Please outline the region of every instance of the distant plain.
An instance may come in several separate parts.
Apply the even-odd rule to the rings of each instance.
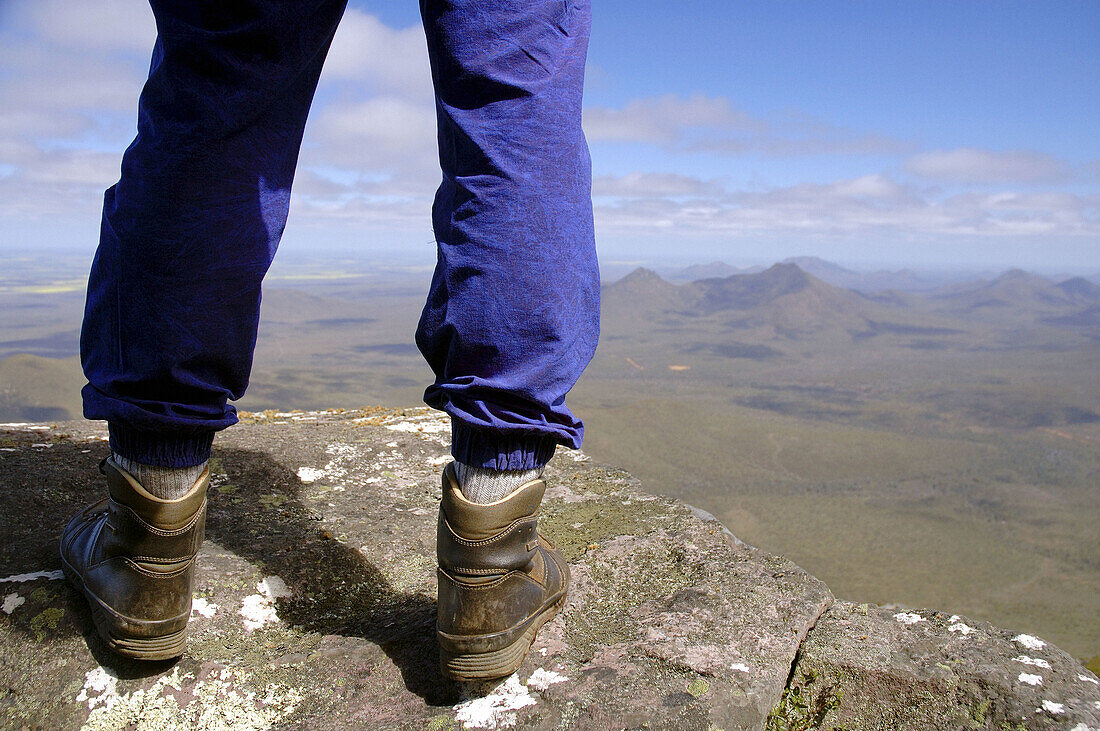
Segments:
[[[744,541],[790,557],[847,599],[963,613],[1047,638],[1084,660],[1100,653],[1100,288],[1094,277],[1043,277],[1018,271],[983,277],[927,277],[912,272],[857,274],[816,259],[742,270],[718,264],[673,271],[638,270],[603,287],[603,332],[597,356],[569,399],[587,425],[585,452],[633,472],[649,490],[678,497],[714,514]],[[411,340],[431,271],[423,267],[380,267],[352,259],[299,258],[280,263],[267,283],[252,385],[237,407],[247,410],[417,405],[430,376]],[[79,418],[78,333],[87,263],[79,259],[45,262],[26,257],[0,261],[0,422]]]

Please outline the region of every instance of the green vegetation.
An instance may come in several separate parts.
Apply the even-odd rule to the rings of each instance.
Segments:
[[[805,731],[822,728],[828,713],[840,706],[841,692],[833,687],[820,685],[818,674],[813,670],[792,680],[783,693],[779,703],[766,720],[765,731]],[[843,731],[843,727],[829,726],[830,731]]]

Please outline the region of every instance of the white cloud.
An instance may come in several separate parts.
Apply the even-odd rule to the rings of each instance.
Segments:
[[[947,236],[1014,237],[1038,236],[1089,237],[1100,235],[1100,197],[1058,193],[1017,193],[971,194],[944,197],[899,182],[886,175],[869,175],[830,182],[779,187],[764,191],[736,191],[726,194],[682,200],[670,197],[642,199],[626,196],[596,207],[596,221],[601,232],[616,233],[663,231],[666,235],[725,234],[795,234],[807,238],[864,236],[877,239],[930,240]]]
[[[622,176],[613,176],[609,175],[595,176],[593,180],[593,196],[643,198],[660,197],[701,196],[719,194],[724,190],[717,180],[705,180],[690,176],[671,173],[652,173],[637,172]]]
[[[148,5],[120,0],[80,3],[69,0],[23,0],[0,5],[0,60],[6,72],[0,79],[0,211],[8,220],[38,220],[45,216],[69,216],[93,236],[104,189],[117,181],[122,153],[135,133],[137,103],[157,31]],[[357,216],[372,216],[371,224],[412,227],[414,209],[421,229],[427,226],[431,198],[439,178],[435,141],[434,102],[422,28],[390,28],[374,17],[350,8],[344,17],[328,57],[302,150],[294,208],[305,218],[351,221]]]
[[[154,18],[148,4],[122,0],[99,0],[91,3],[66,0],[18,0],[6,3],[2,12],[3,24],[9,28],[18,27],[28,36],[59,49],[67,49],[72,52],[97,51],[135,53],[148,58],[156,32]]]
[[[309,159],[348,168],[397,171],[410,165],[419,170],[435,164],[435,119],[432,105],[393,96],[377,96],[368,99],[333,103],[321,110],[312,124]]]
[[[423,99],[431,104],[432,88],[424,34],[419,24],[402,29],[391,29],[375,17],[349,7],[344,15],[326,60],[323,80],[328,83],[350,81],[356,84],[371,83],[375,88]]]
[[[938,150],[914,155],[906,161],[906,168],[909,172],[931,179],[956,183],[1024,183],[1060,181],[1069,177],[1069,169],[1066,163],[1047,154],[1025,150],[995,151],[966,147],[947,150]]]
[[[584,128],[590,142],[623,142],[646,143],[673,150],[727,154],[760,153],[776,156],[832,154],[873,154],[894,153],[908,149],[908,145],[883,135],[862,133],[827,123],[805,114],[786,112],[771,118],[755,116],[737,108],[725,96],[688,96],[664,95],[657,97],[635,99],[622,108],[590,107],[584,111]]]
[[[951,236],[1058,238],[1093,242],[1100,233],[1100,196],[1081,194],[1080,186],[1100,178],[1100,162],[1074,165],[1039,152],[1020,150],[996,152],[973,146],[911,154],[909,147],[891,137],[847,129],[797,112],[749,113],[724,96],[666,95],[636,99],[619,108],[596,106],[585,109],[584,126],[595,149],[597,220],[601,233],[658,234],[669,239],[702,235],[788,235],[808,240],[830,237],[925,241]],[[122,152],[134,133],[137,102],[156,32],[148,6],[126,0],[0,0],[0,183],[0,216],[24,229],[47,228],[39,222],[65,217],[90,237],[96,234],[103,189],[116,181]],[[359,10],[349,9],[333,43],[306,133],[294,195],[292,218],[333,237],[364,229],[428,234],[430,201],[439,182],[434,103],[421,27],[394,28]],[[629,174],[601,175],[600,145],[623,142],[676,152],[766,156],[889,154],[897,174],[851,174],[835,179],[807,167],[820,181],[732,191],[720,168],[686,162],[683,168],[655,170],[641,163]],[[914,180],[935,184],[970,184],[964,194],[913,184]],[[1063,181],[1076,184],[1072,194],[1057,187]]]
[[[623,108],[590,107],[585,109],[583,122],[586,135],[590,141],[641,142],[670,145],[681,141],[687,132],[694,129],[708,129],[722,131],[751,131],[761,129],[762,122],[733,107],[729,100],[721,97],[663,95],[659,97],[633,100]]]

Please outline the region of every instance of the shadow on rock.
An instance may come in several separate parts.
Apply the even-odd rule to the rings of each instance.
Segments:
[[[217,450],[216,456],[225,469],[229,484],[211,487],[206,535],[259,568],[266,574],[282,577],[294,595],[278,602],[278,616],[289,625],[320,634],[362,637],[379,646],[400,670],[407,689],[434,705],[450,705],[459,701],[459,687],[441,675],[438,665],[438,647],[435,636],[436,609],[434,596],[398,591],[361,552],[334,539],[322,525],[322,516],[300,500],[301,483],[296,473],[260,452],[228,448]]]
[[[219,448],[214,455],[227,467],[228,483],[211,487],[206,528],[208,538],[252,563],[265,574],[280,576],[294,595],[278,602],[277,613],[284,622],[307,632],[363,638],[379,646],[400,670],[406,688],[433,705],[449,705],[460,701],[460,687],[441,676],[438,665],[434,596],[398,591],[362,553],[332,538],[321,523],[322,518],[299,498],[301,483],[295,473],[262,452]],[[12,450],[0,453],[0,480],[6,499],[6,515],[0,518],[0,578],[34,572],[59,570],[58,539],[70,516],[105,495],[105,484],[97,467],[106,450],[102,443],[88,443],[31,432],[0,432],[0,445]],[[97,636],[84,600],[66,581],[0,582],[0,595],[16,591],[25,602],[20,611],[0,618],[34,643],[61,643],[82,634],[94,659],[120,678],[151,677],[167,671],[175,661],[153,663],[130,660],[111,653]]]
[[[0,578],[39,572],[59,572],[61,567],[57,544],[63,527],[73,515],[106,494],[98,466],[105,452],[103,444],[74,441],[51,433],[16,431],[0,431],[0,443],[5,449],[0,458],[0,479],[5,499],[5,515],[0,518]],[[81,635],[97,663],[109,668],[116,677],[127,679],[157,676],[173,666],[176,661],[142,662],[122,657],[109,650],[96,633],[87,605],[79,593],[63,580],[49,581],[39,579],[29,582],[0,582],[0,595],[17,594],[22,601],[19,610],[3,617],[11,629],[27,636],[28,643],[54,646]]]

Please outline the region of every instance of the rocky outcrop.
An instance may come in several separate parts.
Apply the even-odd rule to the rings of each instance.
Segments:
[[[1095,677],[1056,648],[964,618],[835,603],[826,586],[787,560],[740,543],[713,518],[676,501],[645,494],[630,476],[563,449],[551,464],[542,525],[570,560],[574,582],[564,614],[545,626],[521,671],[498,684],[456,686],[439,675],[434,638],[434,522],[449,429],[433,411],[372,410],[254,415],[219,438],[188,653],[175,663],[143,664],[120,660],[101,647],[79,598],[61,581],[55,539],[68,516],[102,491],[96,463],[107,452],[101,425],[81,422],[0,427],[0,474],[8,513],[0,522],[0,723],[7,727],[92,728],[375,728],[379,729],[546,728],[790,729],[799,728],[1100,728],[1100,688]]]
[[[814,727],[858,729],[1084,729],[1100,727],[1100,682],[1065,652],[1033,636],[1010,632],[992,625],[934,611],[904,611],[838,601],[820,619],[800,649],[779,715],[811,719]],[[791,701],[797,698],[803,703],[801,710]]]

